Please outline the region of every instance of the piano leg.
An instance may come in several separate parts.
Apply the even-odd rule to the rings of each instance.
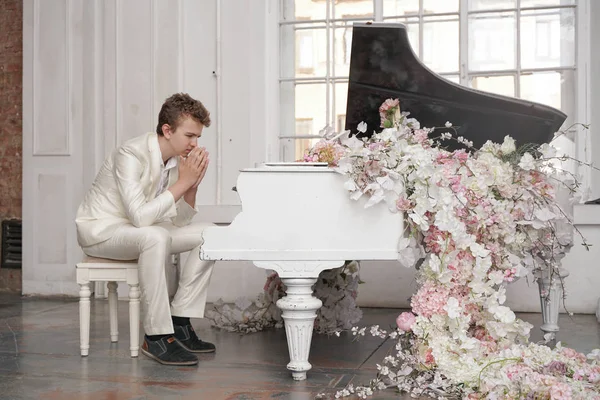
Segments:
[[[311,345],[313,328],[317,310],[322,306],[322,301],[313,296],[312,287],[315,283],[320,273],[324,270],[340,267],[345,264],[343,260],[336,260],[316,261],[254,261],[255,265],[260,268],[277,271],[282,281],[287,286],[286,296],[277,301],[277,305],[282,311],[282,316],[284,320],[290,357],[287,367],[292,373],[294,380],[306,380],[306,374],[312,367],[308,361]]]
[[[282,316],[284,320],[290,357],[290,361],[286,367],[292,371],[293,380],[305,380],[307,371],[313,368],[308,361],[310,351],[314,321],[316,317],[316,312],[322,305],[321,301],[312,295],[312,286],[316,282],[317,278],[282,278],[283,283],[287,286],[287,295],[277,301],[277,305],[282,311]]]

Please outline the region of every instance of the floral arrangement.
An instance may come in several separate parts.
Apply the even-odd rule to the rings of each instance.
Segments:
[[[342,330],[350,330],[352,326],[360,321],[362,317],[362,312],[356,303],[358,291],[358,286],[361,282],[359,273],[360,269],[360,264],[356,261],[346,261],[345,265],[339,268],[322,271],[319,276],[317,283],[314,286],[314,296],[322,300],[324,305],[317,311],[314,328],[315,332],[325,334],[333,334]]]
[[[398,100],[388,99],[379,107],[382,131],[360,140],[346,132],[335,135],[330,133],[309,151],[305,159],[312,161],[327,161],[336,171],[348,177],[344,185],[352,200],[367,196],[366,208],[385,201],[391,212],[406,213],[407,234],[398,243],[398,260],[407,267],[417,266],[418,289],[411,299],[412,312],[402,313],[396,321],[397,329],[387,332],[375,326],[368,329],[372,335],[397,340],[396,346],[378,367],[378,376],[365,386],[349,386],[336,394],[336,398],[352,394],[364,398],[377,390],[393,387],[416,396],[426,395],[439,398],[498,399],[585,399],[600,398],[600,370],[597,351],[587,357],[559,344],[553,349],[541,344],[528,343],[530,324],[518,319],[510,308],[504,305],[506,284],[532,272],[560,281],[559,261],[573,244],[573,228],[567,211],[555,200],[561,195],[576,196],[578,186],[571,176],[556,166],[561,159],[551,145],[527,146],[518,150],[513,139],[507,135],[502,144],[488,142],[476,150],[469,141],[451,134],[452,125],[448,122],[439,137],[433,129],[423,128],[405,112],[401,112]],[[448,140],[456,140],[464,146],[451,152],[443,147]],[[359,336],[366,334],[367,328],[353,327],[352,333]],[[367,129],[362,122],[357,129],[363,133]]]
[[[247,298],[240,297],[232,304],[227,304],[221,299],[213,303],[213,307],[206,310],[205,317],[210,320],[212,325],[230,332],[251,333],[258,332],[270,328],[279,328],[283,327],[283,321],[280,310],[276,305],[276,301],[285,295],[284,285],[275,272],[268,276],[262,291],[255,299],[251,300]]]
[[[325,334],[333,334],[342,330],[348,330],[362,318],[362,312],[356,304],[356,300],[360,278],[360,264],[355,261],[348,261],[341,267],[321,272],[313,288],[315,296],[323,301],[323,305],[317,312],[314,328],[315,332]],[[206,317],[211,321],[212,325],[231,332],[251,333],[274,327],[279,328],[284,327],[280,309],[276,305],[277,300],[285,296],[285,286],[275,271],[268,275],[262,292],[253,300],[245,298],[239,298],[232,304],[225,303],[220,299],[214,303],[212,308],[206,311]]]

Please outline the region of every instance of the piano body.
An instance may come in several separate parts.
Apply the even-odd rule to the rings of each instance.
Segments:
[[[306,380],[306,373],[311,367],[308,359],[314,320],[322,302],[312,295],[312,289],[321,271],[342,266],[346,260],[397,260],[398,241],[403,231],[403,219],[401,214],[392,214],[385,203],[364,209],[367,199],[351,200],[343,186],[345,178],[328,167],[326,163],[267,163],[260,167],[244,169],[240,173],[236,186],[242,205],[242,210],[228,227],[212,227],[205,230],[200,258],[214,260],[250,260],[258,267],[276,271],[287,288],[286,296],[277,302],[277,306],[282,310],[291,361],[287,366],[296,380]]]
[[[241,170],[236,184],[243,210],[229,226],[206,228],[200,258],[207,260],[251,260],[257,267],[277,271],[287,288],[287,295],[276,303],[283,313],[290,357],[288,368],[296,380],[304,380],[311,365],[308,361],[314,320],[322,302],[313,296],[311,288],[321,271],[342,266],[345,260],[396,260],[398,242],[404,230],[402,214],[392,214],[383,202],[365,210],[366,199],[351,200],[343,186],[344,178],[322,163],[266,163],[260,167]],[[354,24],[348,95],[346,128],[352,130],[363,120],[369,124],[367,134],[379,129],[378,107],[386,98],[399,98],[402,110],[409,111],[424,127],[443,126],[447,120],[460,127],[458,133],[479,146],[489,139],[499,142],[509,133],[519,144],[547,142],[567,117],[559,111],[539,104],[477,91],[457,85],[438,76],[423,65],[411,50],[404,24]]]

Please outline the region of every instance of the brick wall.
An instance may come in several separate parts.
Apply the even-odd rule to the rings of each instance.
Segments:
[[[0,220],[11,218],[21,218],[22,212],[21,208],[22,192],[22,97],[22,14],[23,4],[22,0],[1,0],[0,5]]]
[[[23,0],[0,0],[0,220],[15,218],[21,218],[22,214],[22,155],[22,34]],[[21,283],[20,270],[0,270],[0,289],[20,290]]]

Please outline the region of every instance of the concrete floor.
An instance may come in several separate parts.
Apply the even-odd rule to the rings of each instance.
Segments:
[[[129,357],[127,302],[120,301],[119,325],[120,339],[119,343],[111,343],[108,330],[108,306],[106,300],[99,299],[92,301],[91,344],[89,357],[82,358],[79,353],[78,303],[76,299],[48,299],[26,298],[13,294],[0,294],[0,399],[159,399],[256,400],[260,399],[295,400],[311,399],[324,390],[331,393],[350,382],[365,383],[376,374],[375,364],[380,361],[393,343],[365,337],[361,341],[352,343],[352,337],[344,334],[341,338],[318,335],[313,336],[310,362],[314,365],[305,382],[294,382],[285,367],[288,361],[288,353],[284,330],[280,329],[245,335],[224,332],[214,328],[205,320],[195,320],[194,325],[200,337],[216,344],[217,352],[211,355],[201,355],[199,365],[194,367],[165,367],[141,355],[136,360]],[[561,314],[561,341],[583,353],[600,346],[600,326],[593,315],[578,315],[572,318]],[[361,324],[379,324],[383,327],[393,323],[400,310],[394,309],[363,309],[365,315]],[[407,398],[391,390],[372,397],[373,400]],[[542,317],[538,314],[520,314],[522,318],[538,327]],[[533,331],[532,340],[539,340],[541,336],[537,328]]]

